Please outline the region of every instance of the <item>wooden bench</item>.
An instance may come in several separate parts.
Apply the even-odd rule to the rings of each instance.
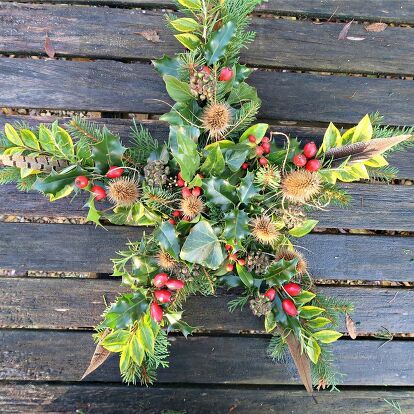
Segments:
[[[94,349],[91,333],[108,301],[119,291],[119,280],[108,276],[112,272],[110,259],[129,240],[139,239],[140,228],[108,226],[108,231],[82,224],[84,200],[49,202],[38,194],[19,193],[13,186],[0,186],[0,266],[6,276],[0,278],[0,412],[99,413],[160,413],[170,408],[191,413],[368,413],[393,412],[386,401],[397,401],[406,414],[414,408],[414,320],[412,310],[414,299],[414,186],[414,171],[411,151],[393,154],[392,163],[400,169],[398,184],[350,184],[345,186],[353,196],[351,208],[318,213],[319,230],[300,241],[309,251],[310,267],[321,291],[353,300],[356,307],[354,318],[359,334],[357,341],[345,336],[335,347],[339,369],[345,374],[341,393],[318,393],[314,399],[305,393],[292,364],[276,365],[266,358],[267,335],[263,332],[260,322],[247,311],[229,314],[226,305],[233,296],[222,291],[215,297],[190,299],[186,311],[188,323],[204,327],[189,340],[173,335],[171,368],[160,371],[158,384],[150,388],[122,386],[114,357],[84,381],[78,382]],[[380,111],[389,125],[413,124],[414,90],[414,5],[403,1],[271,0],[258,9],[252,24],[258,35],[255,44],[242,54],[244,63],[262,68],[250,78],[264,101],[260,117],[303,140],[321,138],[324,126],[329,120],[343,126],[356,122],[367,112]],[[149,59],[177,51],[177,46],[164,24],[162,7],[174,8],[170,0],[52,0],[48,4],[34,1],[0,2],[0,107],[101,112],[100,121],[128,140],[129,122],[127,113],[149,114],[143,122],[161,141],[167,138],[167,126],[155,119],[168,108],[160,100],[169,101],[162,81],[149,64]],[[0,115],[0,128],[5,122],[22,121],[34,124],[51,118]],[[365,31],[362,21],[393,23],[381,33]],[[358,21],[350,28],[349,35],[363,40],[337,40],[345,21]],[[44,43],[46,32],[56,52],[56,60],[45,59]],[[155,31],[160,40],[147,40],[149,31]],[[315,24],[315,19],[331,19],[329,23]]]

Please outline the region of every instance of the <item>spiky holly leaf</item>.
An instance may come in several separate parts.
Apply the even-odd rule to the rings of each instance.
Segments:
[[[230,169],[230,170],[234,172],[239,170],[244,162],[246,161],[246,158],[250,151],[250,147],[245,144],[237,144],[232,146],[226,150],[225,155],[226,163]]]
[[[152,61],[153,64],[155,68],[161,75],[162,76],[166,75],[170,75],[176,77],[180,76],[179,75],[180,62],[178,57],[174,57],[172,58],[166,55],[162,55],[164,56],[160,58]]]
[[[236,187],[232,186],[227,180],[221,179],[211,178],[203,181],[203,186],[204,194],[208,201],[219,207],[223,210],[225,210],[229,207],[238,203],[238,198],[236,192]]]
[[[229,21],[220,28],[220,29],[213,33],[205,48],[205,56],[208,65],[213,65],[222,58],[225,54],[228,46],[235,32],[236,28],[235,24],[231,21]]]
[[[238,191],[239,198],[241,203],[246,204],[248,204],[251,198],[258,194],[258,190],[256,186],[254,184],[255,175],[254,173],[249,171],[246,175],[241,181]]]
[[[250,233],[248,225],[249,218],[246,212],[238,209],[234,209],[228,213],[225,217],[225,226],[223,235],[228,242],[234,242],[240,240],[242,240]]]
[[[223,172],[225,167],[225,163],[222,151],[221,151],[219,146],[214,146],[209,152],[204,162],[201,166],[201,172],[206,175],[211,176],[219,176]]]
[[[282,259],[276,263],[270,266],[269,267],[265,276],[264,277],[271,285],[275,285],[280,286],[284,284],[289,282],[297,273],[296,268],[298,261],[297,257],[294,259],[289,261]]]

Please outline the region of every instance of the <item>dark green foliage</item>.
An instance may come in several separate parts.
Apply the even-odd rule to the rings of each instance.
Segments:
[[[126,154],[126,158],[129,163],[136,165],[141,166],[145,165],[150,155],[154,151],[156,151],[159,145],[158,141],[154,139],[147,129],[146,129],[141,125],[137,125],[134,118],[133,125],[131,128],[133,141],[133,146],[127,150]]]
[[[395,167],[388,165],[383,167],[377,168],[373,168],[367,167],[367,170],[371,180],[375,181],[384,182],[389,182],[396,178],[399,172],[399,170]]]
[[[10,183],[15,183],[19,181],[21,177],[20,170],[19,168],[15,167],[5,167],[0,169],[0,185],[2,185]]]
[[[353,313],[353,304],[347,300],[331,297],[329,297],[319,294],[313,299],[313,305],[326,309],[322,316],[326,316],[327,318],[331,320],[332,326],[334,328],[339,326],[341,318],[343,318],[346,313]]]
[[[318,362],[316,364],[312,364],[311,368],[312,370],[312,380],[315,387],[323,388],[327,387],[331,390],[337,390],[337,385],[341,383],[341,378],[343,375],[338,372],[334,366],[334,357],[331,345],[320,344],[321,351]]]

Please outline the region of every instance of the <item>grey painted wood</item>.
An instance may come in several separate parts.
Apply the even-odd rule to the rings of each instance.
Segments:
[[[0,51],[7,53],[20,53],[28,55],[44,54],[44,39],[46,30],[58,56],[76,56],[96,58],[147,60],[159,57],[166,53],[171,55],[182,49],[165,23],[164,13],[160,11],[145,11],[134,9],[117,9],[89,7],[76,8],[58,5],[1,3],[0,8],[0,18],[3,23],[0,28]],[[254,18],[251,27],[257,34],[254,44],[242,53],[242,61],[253,66],[300,70],[367,73],[414,74],[414,30],[398,27],[390,27],[380,33],[367,32],[361,23],[352,25],[348,36],[363,37],[363,41],[339,41],[338,36],[343,27],[343,23],[330,23],[316,26],[312,21]],[[160,39],[155,43],[138,34],[147,31],[156,31]]]
[[[133,63],[128,64],[112,61],[81,62],[77,61],[16,59],[2,58],[0,62],[0,105],[8,107],[49,108],[62,109],[152,113],[165,113],[169,107],[158,100],[169,101],[162,80],[149,64]],[[414,104],[414,91],[405,80],[376,79],[356,77],[326,76],[309,74],[256,71],[251,77],[251,84],[257,87],[264,104],[259,116],[265,119],[316,122],[356,123],[367,113],[379,111],[385,116],[385,122],[389,124],[402,125],[413,123],[411,108]]]
[[[120,279],[109,280],[0,278],[0,328],[57,329],[90,329],[98,324],[105,307],[103,297],[108,303],[126,288],[120,287]],[[348,300],[354,303],[355,311],[352,316],[358,331],[358,335],[367,335],[378,332],[384,327],[394,334],[409,333],[414,332],[414,321],[410,314],[414,297],[414,289],[344,287],[336,287],[318,286],[317,291],[322,294]],[[232,313],[228,311],[227,304],[235,295],[219,291],[217,296],[204,297],[200,296],[191,297],[185,305],[185,319],[190,325],[201,327],[201,332],[230,333],[255,332],[264,333],[263,321],[252,314],[247,306],[243,311],[238,310]],[[346,332],[343,325],[341,331]]]
[[[223,414],[232,411],[238,414],[286,413],[321,414],[343,413],[356,414],[383,414],[390,411],[384,399],[398,401],[403,411],[408,413],[414,404],[413,392],[405,390],[349,390],[341,387],[341,393],[318,392],[313,398],[297,388],[280,389],[276,388],[268,389],[250,387],[241,389],[202,386],[198,387],[132,387],[112,385],[86,385],[24,384],[0,384],[0,409],[7,413],[36,412],[48,413],[71,414],[77,409],[92,414],[159,414],[164,410],[178,410],[190,414]]]
[[[0,223],[0,268],[15,269],[19,273],[30,270],[110,273],[112,269],[110,258],[115,257],[115,253],[124,247],[127,241],[140,239],[143,229],[124,226],[111,226],[109,231],[89,225],[43,224],[21,223]],[[412,237],[370,236],[326,234],[311,234],[299,241],[298,248],[306,254],[311,272],[315,278],[322,279],[413,281],[414,240]]]
[[[232,384],[263,384],[274,385],[299,383],[297,373],[291,363],[274,363],[265,356],[269,338],[253,337],[211,337],[199,336],[186,339],[181,337],[172,337],[170,367],[159,372],[159,383]],[[88,363],[95,346],[89,332],[70,331],[6,330],[0,332],[0,380],[78,381]],[[335,344],[334,351],[338,358],[337,363],[338,369],[345,374],[344,385],[387,385],[400,386],[413,385],[414,377],[414,360],[406,357],[414,351],[414,341],[402,341],[394,340],[379,347],[383,341],[361,340],[343,340]],[[91,382],[120,382],[117,357],[113,357],[87,379]]]

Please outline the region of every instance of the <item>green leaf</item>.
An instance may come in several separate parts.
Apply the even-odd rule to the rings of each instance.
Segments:
[[[209,223],[205,221],[200,221],[192,229],[183,246],[180,254],[180,258],[191,263],[196,263],[212,269],[218,269],[224,260],[223,250],[219,241],[213,229]]]
[[[163,79],[165,83],[167,91],[169,95],[174,101],[179,102],[187,102],[192,99],[193,99],[193,95],[191,94],[190,85],[177,79],[176,77],[169,75],[163,75]]]
[[[5,134],[7,139],[12,143],[17,146],[23,146],[23,142],[19,135],[15,129],[11,124],[7,123],[5,125]]]
[[[98,226],[102,226],[101,222],[100,224],[100,219],[102,215],[100,211],[96,209],[94,202],[94,197],[91,197],[88,202],[86,206],[89,208],[88,213],[86,220],[89,222],[93,222],[94,223]]]
[[[145,295],[139,292],[131,293],[125,294],[118,298],[116,302],[112,304],[105,314],[104,319],[100,326],[104,328],[119,329],[124,329],[130,327],[134,322],[139,320],[146,311],[148,307],[147,299]]]
[[[130,363],[130,359],[129,347],[125,347],[121,352],[120,356],[119,365],[120,372],[122,373],[127,371],[129,367]]]
[[[313,329],[318,329],[323,327],[333,322],[329,319],[325,317],[317,317],[315,318],[310,320],[306,322],[307,326],[308,326]],[[297,298],[298,297],[295,297],[295,302]]]
[[[377,155],[367,161],[364,162],[365,165],[372,168],[380,168],[389,165],[389,164],[385,158],[381,155]]]
[[[269,267],[266,274],[265,274],[264,278],[269,281],[271,285],[276,285],[280,286],[290,281],[297,273],[296,268],[299,259],[295,259],[288,261],[281,259],[276,263],[270,266]]]
[[[252,135],[256,137],[256,144],[260,143],[262,139],[265,135],[267,131],[269,128],[269,124],[261,123],[252,126],[247,129],[242,135],[239,140],[239,142],[242,142],[248,140],[249,135]]]
[[[238,198],[236,192],[236,187],[232,186],[227,180],[221,179],[211,178],[209,179],[203,180],[203,186],[204,194],[208,201],[209,201],[220,207],[222,210],[226,210],[229,206],[237,204]]]
[[[245,239],[246,236],[250,234],[250,232],[248,224],[249,218],[246,212],[238,209],[234,209],[225,215],[225,225],[223,235],[227,241],[236,241]]]
[[[140,343],[138,339],[137,334],[135,334],[132,338],[129,345],[129,353],[131,358],[136,364],[140,366],[142,364],[145,354],[144,350]]]
[[[232,88],[229,96],[227,100],[229,105],[234,105],[249,101],[255,101],[259,100],[256,87],[251,86],[244,82],[242,82]]]
[[[248,145],[240,144],[236,144],[227,149],[225,153],[226,164],[229,166],[230,170],[234,172],[240,170],[241,165],[245,162],[246,158],[250,151],[250,147]]]
[[[175,29],[178,31],[186,33],[188,32],[192,32],[198,29],[200,25],[197,21],[191,18],[179,18],[174,20],[170,21],[170,23],[173,27]]]
[[[320,330],[322,331],[315,332],[313,335],[315,339],[323,343],[328,344],[334,342],[339,339],[342,335],[342,334],[336,331],[332,330]]]
[[[183,46],[191,51],[193,51],[197,49],[201,42],[199,38],[195,35],[191,33],[183,33],[181,34],[174,35],[174,36]]]
[[[236,266],[237,272],[240,278],[244,285],[248,287],[252,287],[253,285],[253,281],[254,281],[253,277],[251,273],[247,271],[245,267],[240,265],[237,262]]]
[[[150,279],[159,269],[159,265],[153,257],[141,256],[137,255],[132,258],[132,275],[128,274],[122,274],[122,283],[132,285],[130,286],[144,285],[148,284]]]
[[[205,161],[201,166],[201,172],[206,175],[211,176],[219,176],[223,172],[225,167],[225,163],[224,158],[219,146],[215,146],[209,151]]]
[[[319,221],[317,220],[313,220],[309,219],[305,221],[300,225],[295,227],[289,230],[289,234],[294,237],[299,238],[304,236],[311,232],[316,225],[317,225]]]
[[[368,114],[364,116],[364,117],[358,124],[355,128],[352,138],[352,143],[368,141],[371,140],[373,134],[373,130],[370,118]]]
[[[55,194],[50,194],[49,196],[49,200],[52,202],[65,197],[69,196],[74,190],[74,189],[73,185],[66,185],[63,189],[59,191]]]
[[[248,171],[246,175],[241,181],[238,191],[239,198],[241,203],[245,204],[249,204],[250,199],[258,194],[258,190],[254,183],[255,174],[252,172]]]
[[[105,337],[101,343],[102,346],[106,349],[111,352],[121,352],[122,350],[128,342],[129,338],[129,331],[123,330],[117,330],[115,331],[110,333],[106,336]]]
[[[33,132],[27,129],[24,129],[20,130],[21,139],[22,139],[24,145],[29,148],[36,150],[40,150],[40,148],[38,140]]]
[[[316,340],[312,337],[310,337],[306,345],[306,350],[310,360],[315,364],[317,363],[320,355],[321,351],[320,347]]]
[[[304,304],[310,302],[316,295],[313,293],[309,291],[302,290],[300,294],[294,297],[295,302],[300,304]]]
[[[172,58],[166,55],[162,55],[164,56],[160,58],[152,61],[153,64],[158,73],[162,76],[166,75],[170,75],[176,78],[179,76],[179,72],[180,64],[178,57],[174,57]]]
[[[167,221],[161,224],[161,225],[154,233],[155,238],[159,241],[160,246],[172,256],[173,258],[178,259],[180,251],[180,247],[177,235],[174,226]]]
[[[200,0],[178,0],[178,3],[187,8],[191,10],[201,10],[202,4]]]
[[[325,311],[325,309],[319,307],[313,306],[302,306],[299,311],[301,319],[302,318],[307,319],[311,319],[319,315]]]
[[[342,143],[342,139],[340,131],[336,128],[334,124],[331,122],[328,127],[324,135],[322,145],[318,153],[325,152],[331,148],[334,147],[340,146]]]
[[[73,160],[74,154],[74,145],[71,137],[68,132],[58,125],[58,121],[54,121],[52,125],[51,130],[52,134],[51,136],[53,143],[55,147],[55,152],[59,157],[64,159]]]
[[[271,311],[272,312],[268,312],[265,317],[265,331],[268,333],[272,332],[276,327],[277,325],[275,314]]]
[[[179,330],[187,339],[188,335],[191,335],[196,328],[191,326],[187,323],[183,321],[178,321],[173,324],[169,326],[167,331],[169,332],[172,330]]]
[[[209,66],[214,64],[225,55],[228,46],[235,32],[236,28],[235,24],[231,20],[225,24],[217,31],[212,34],[205,48],[205,57]]]
[[[154,353],[155,339],[151,326],[145,323],[145,319],[143,319],[139,325],[136,333],[138,340],[139,344],[140,344],[146,353],[152,354]]]
[[[40,124],[39,129],[39,141],[41,146],[43,150],[52,154],[54,154],[56,150],[53,139],[51,130],[48,129],[44,124]]]

